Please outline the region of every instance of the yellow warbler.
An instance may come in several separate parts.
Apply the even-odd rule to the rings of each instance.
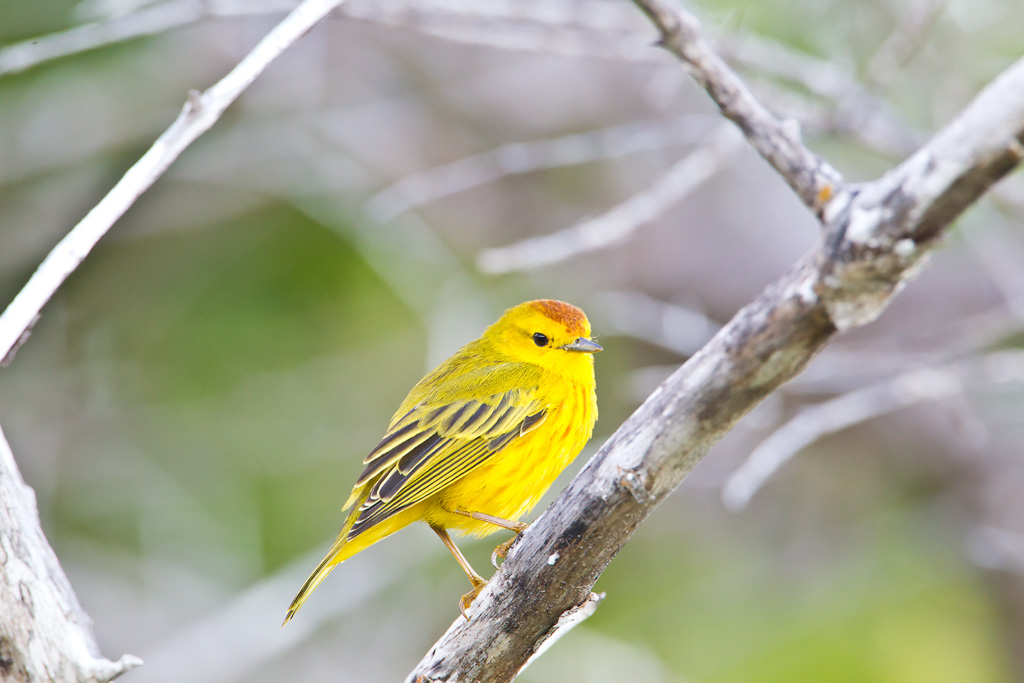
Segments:
[[[342,510],[352,508],[327,555],[307,579],[288,609],[286,624],[335,565],[415,521],[426,521],[444,542],[468,576],[474,588],[460,600],[463,615],[487,581],[475,572],[449,537],[448,528],[481,537],[504,528],[519,533],[528,526],[517,519],[528,513],[590,438],[597,416],[593,356],[603,348],[591,339],[591,326],[581,309],[560,301],[539,299],[509,309],[475,341],[470,342],[416,384],[392,418],[385,436],[364,460],[365,466]],[[506,553],[516,537],[496,547],[492,562]]]

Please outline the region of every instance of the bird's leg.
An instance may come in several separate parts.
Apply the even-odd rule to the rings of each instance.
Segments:
[[[445,529],[438,527],[430,526],[453,555],[470,580],[474,588],[460,598],[460,612],[467,620],[469,619],[468,610],[472,603],[488,582],[475,572],[467,560],[454,543]]]
[[[499,558],[504,559],[506,555],[518,538],[519,534],[528,528],[528,524],[521,522],[508,520],[490,515],[485,513],[457,510],[453,510],[452,512],[500,527],[515,532],[516,535],[507,541],[502,543],[496,547],[491,556],[492,565],[497,569]]]

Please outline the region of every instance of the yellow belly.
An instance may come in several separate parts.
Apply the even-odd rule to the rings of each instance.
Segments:
[[[499,527],[450,512],[456,510],[483,513],[515,522],[530,512],[558,476],[572,461],[590,438],[596,417],[596,406],[592,390],[580,387],[570,392],[570,398],[534,430],[514,441],[482,465],[429,499],[424,518],[429,524],[473,535],[482,536],[499,531]]]

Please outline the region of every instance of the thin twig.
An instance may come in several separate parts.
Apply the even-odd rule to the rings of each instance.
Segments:
[[[804,146],[795,122],[781,122],[759,103],[740,79],[715,52],[701,33],[698,20],[672,0],[634,0],[635,4],[648,16],[661,33],[661,45],[684,62],[696,80],[708,93],[724,114],[741,129],[753,147],[775,168],[801,199],[820,218],[828,202],[842,184],[842,179],[837,170]]]
[[[734,511],[743,509],[766,481],[798,452],[822,438],[861,423],[924,401],[941,401],[963,391],[963,384],[951,368],[924,368],[905,373],[889,380],[853,391],[820,403],[802,408],[795,417],[787,422],[760,443],[737,470],[729,477],[722,491],[723,504]]]
[[[647,188],[601,215],[553,233],[525,240],[503,247],[481,251],[476,262],[481,271],[492,274],[526,270],[558,263],[587,252],[609,247],[626,239],[640,227],[656,219],[672,206],[682,201],[727,164],[740,149],[740,139],[729,127],[723,126],[711,133],[709,143],[678,162]]]
[[[925,39],[944,8],[943,0],[918,0],[903,20],[882,44],[869,61],[865,70],[865,87],[877,91],[883,90],[894,80],[901,70],[921,48]]]
[[[653,151],[661,151],[675,146],[695,144],[704,135],[699,124],[708,122],[707,116],[692,115],[660,121],[635,121],[599,130],[525,142],[503,144],[494,149],[410,175],[387,186],[372,196],[366,204],[366,212],[378,222],[387,222],[408,211],[451,195],[493,182],[505,177],[608,159],[617,159],[629,155]]]
[[[656,300],[640,292],[607,292],[596,296],[597,312],[611,328],[605,331],[633,337],[685,356],[692,355],[720,329],[721,325],[697,310]]]
[[[139,37],[158,34],[195,22],[206,15],[202,4],[186,0],[172,0],[167,2],[140,9],[134,12],[110,19],[82,25],[63,31],[9,45],[0,49],[0,75],[17,73],[52,60]]]

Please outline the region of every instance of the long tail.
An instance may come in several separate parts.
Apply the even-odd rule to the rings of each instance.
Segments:
[[[364,530],[356,538],[349,539],[348,534],[358,515],[359,507],[363,501],[359,499],[347,518],[343,527],[325,557],[307,579],[291,603],[282,625],[287,624],[321,582],[323,581],[336,565],[402,528],[420,517],[417,508],[410,508],[388,518]]]
[[[358,516],[360,506],[365,500],[369,491],[368,487],[364,487],[362,491],[354,492],[342,510],[351,508],[342,528],[326,555],[306,580],[293,600],[288,610],[282,626],[288,623],[316,588],[321,583],[337,564],[357,553],[364,548],[372,544],[372,539],[368,542],[360,542],[356,539],[348,539],[349,532]]]
[[[347,535],[351,522],[347,520],[345,525],[332,545],[327,554],[306,580],[291,603],[283,622],[282,626],[288,623],[316,588],[343,558],[338,558],[342,550],[348,543]],[[347,553],[348,556],[355,553]]]

